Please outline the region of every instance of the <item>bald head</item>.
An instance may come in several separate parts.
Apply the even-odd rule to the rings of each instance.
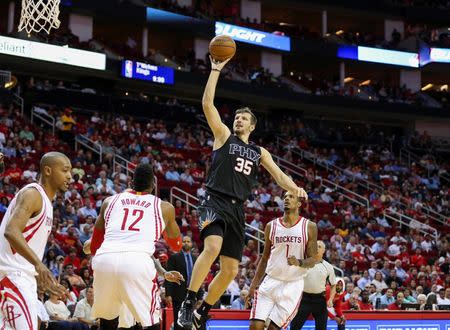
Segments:
[[[62,153],[58,152],[49,152],[45,154],[44,154],[40,162],[40,171],[43,172],[45,167],[47,166],[49,167],[53,167],[58,164],[62,161],[69,161],[70,164],[70,162],[67,156]]]

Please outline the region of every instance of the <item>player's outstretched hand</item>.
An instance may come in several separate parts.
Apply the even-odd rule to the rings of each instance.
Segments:
[[[308,199],[308,195],[306,191],[302,188],[299,187],[297,193],[298,197],[305,201],[309,200]]]
[[[42,263],[39,263],[35,268],[36,272],[38,273],[37,278],[37,285],[40,290],[47,291],[60,297],[68,296],[68,290],[63,286],[58,283],[50,270]]]
[[[210,56],[211,65],[211,69],[214,70],[221,71],[226,64],[232,59],[230,57],[229,59],[219,62],[221,61],[214,60],[210,54],[209,58]]]
[[[246,295],[245,300],[244,307],[245,309],[250,308],[252,298],[254,295],[256,288],[252,286],[250,286],[247,296]]]
[[[184,282],[185,280],[182,274],[176,271],[168,271],[164,273],[164,279],[170,282],[174,282],[180,285],[182,281]]]
[[[300,264],[297,258],[296,257],[291,255],[287,259],[288,265],[299,266],[300,266]]]

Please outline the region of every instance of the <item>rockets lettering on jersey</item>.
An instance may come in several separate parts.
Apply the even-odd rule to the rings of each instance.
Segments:
[[[288,265],[287,260],[288,256],[294,256],[299,259],[304,259],[306,256],[306,250],[308,234],[307,227],[309,220],[302,217],[299,217],[298,221],[290,227],[285,226],[282,218],[278,218],[271,221],[271,226],[270,241],[272,245],[270,254],[266,269],[266,273],[273,278],[284,281],[292,281],[300,279],[307,273],[308,269],[296,266]]]

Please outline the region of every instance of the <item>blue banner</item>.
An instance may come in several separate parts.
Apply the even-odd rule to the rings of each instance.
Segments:
[[[128,60],[122,60],[122,70],[121,75],[126,78],[144,80],[162,84],[174,84],[174,69],[170,68],[171,67],[158,66],[141,62],[134,61]]]
[[[450,320],[347,320],[345,328],[349,330],[450,330]],[[245,320],[210,320],[207,325],[207,329],[213,330],[248,329],[249,327],[249,321]],[[315,330],[315,322],[312,320],[308,320],[302,328],[306,330]],[[334,321],[328,321],[327,330],[337,330],[337,323]]]
[[[220,22],[215,22],[215,35],[227,35],[231,37],[236,41],[247,43],[263,47],[271,48],[279,50],[287,51],[291,51],[290,38],[285,36],[280,36],[265,32]]]
[[[417,68],[419,67],[419,55],[416,53],[389,50],[385,49],[376,48],[359,46],[340,46],[337,51],[337,55],[339,58],[350,59],[355,59],[360,61],[364,61],[378,63],[387,64],[410,67]]]

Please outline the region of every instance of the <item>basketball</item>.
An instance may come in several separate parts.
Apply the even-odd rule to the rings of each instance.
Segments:
[[[213,59],[219,61],[224,61],[234,56],[236,51],[236,45],[234,40],[230,37],[226,35],[221,35],[214,37],[211,41],[209,45],[209,51]]]

